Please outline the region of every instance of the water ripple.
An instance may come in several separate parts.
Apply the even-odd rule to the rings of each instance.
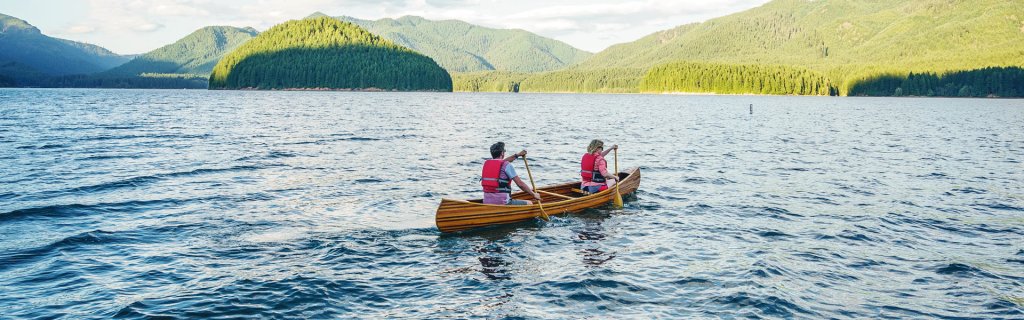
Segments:
[[[1024,221],[1023,100],[839,98],[796,97],[188,91],[154,90],[0,89],[0,296],[3,317],[16,318],[607,318],[887,318],[1024,319]],[[532,174],[538,185],[575,180],[580,152],[593,137],[622,146],[618,155],[622,167],[641,166],[645,180],[621,210],[606,206],[571,215],[455,234],[439,234],[432,219],[440,197],[478,198],[478,171],[491,143],[502,139],[510,150],[529,149]],[[612,129],[574,126],[581,110],[597,110],[617,123]],[[746,107],[753,102],[761,111],[751,116]]]

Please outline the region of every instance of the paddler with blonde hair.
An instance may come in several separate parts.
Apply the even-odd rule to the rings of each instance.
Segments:
[[[596,193],[614,186],[617,182],[617,176],[607,171],[607,161],[603,158],[613,150],[617,149],[618,145],[612,145],[609,149],[605,150],[603,141],[594,138],[587,147],[587,153],[583,155],[581,162],[581,189],[586,192],[591,193]]]

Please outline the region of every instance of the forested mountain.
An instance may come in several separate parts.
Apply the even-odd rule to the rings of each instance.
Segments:
[[[275,26],[226,55],[214,68],[209,81],[211,89],[243,89],[247,88],[264,89],[336,89],[427,90],[451,91],[452,83],[449,74],[430,58],[371,33],[354,24],[327,17],[315,17],[302,20],[293,20]]]
[[[387,18],[373,21],[341,16],[335,18],[357,24],[373,33],[432,58],[450,72],[472,72],[493,70],[515,72],[539,72],[557,70],[579,63],[592,55],[562,42],[517,29],[495,29],[483,27],[456,20],[435,21],[413,16],[407,16],[396,19]],[[323,16],[319,13],[312,16]]]
[[[40,30],[23,20],[0,13],[0,75],[16,83],[33,84],[52,76],[92,73],[109,69],[128,61],[130,57],[118,55],[99,46],[46,36]]]
[[[253,28],[239,28],[227,26],[208,26],[200,29],[173,43],[141,55],[127,63],[105,72],[104,75],[113,76],[170,75],[175,74],[184,76],[193,75],[204,77],[208,76],[219,60],[227,53],[253,38],[259,33]]]
[[[883,1],[843,0],[814,1],[798,0],[775,0],[757,8],[698,24],[692,24],[656,33],[634,42],[614,46],[596,55],[581,66],[587,68],[610,67],[646,67],[681,60],[801,65],[818,69],[831,69],[837,66],[890,65],[919,70],[941,68],[979,68],[992,65],[1024,65],[1024,55],[1019,54],[1024,47],[1024,7],[1019,1],[987,0],[960,1],[940,0]]]
[[[713,68],[724,68],[730,64],[744,66],[789,66],[808,69],[826,76],[839,95],[894,93],[897,87],[881,88],[868,82],[886,79],[888,84],[898,83],[914,74],[928,74],[937,78],[947,73],[983,69],[1000,74],[986,77],[975,76],[970,79],[1002,79],[1020,74],[1009,69],[987,67],[1024,67],[1024,6],[1018,1],[986,0],[963,1],[943,0],[916,0],[906,1],[884,0],[775,0],[757,8],[696,24],[690,24],[655,33],[633,42],[616,45],[596,54],[586,61],[569,69],[528,78],[520,83],[520,90],[531,91],[535,88],[564,88],[570,91],[584,82],[595,83],[624,70],[645,76],[653,68],[661,66],[661,77],[669,72],[663,66],[692,66],[697,62]],[[611,91],[640,92],[641,76],[628,81],[603,82],[609,85],[581,91]],[[956,92],[970,92],[974,97],[1000,93],[971,89],[983,83],[947,83],[943,87],[957,86]],[[671,88],[657,88],[651,84],[643,88],[652,91],[672,91]],[[772,73],[785,73],[789,71],[778,69]],[[870,92],[856,89],[874,87]],[[754,73],[763,71],[745,70],[740,72]],[[671,71],[683,75],[683,70]],[[964,77],[953,77],[949,79],[968,79]]]

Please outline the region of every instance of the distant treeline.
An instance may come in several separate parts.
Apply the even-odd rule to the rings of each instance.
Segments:
[[[520,92],[591,92],[618,93],[635,92],[640,80],[644,74],[644,70],[639,68],[612,68],[610,69],[570,69],[537,74],[525,79],[520,87]]]
[[[128,88],[151,89],[203,89],[207,88],[208,82],[206,78],[168,77],[147,77],[143,76],[135,77],[108,77],[81,75],[76,75],[72,76],[64,76],[52,78],[41,87],[62,87],[85,88]]]
[[[166,74],[159,75],[146,75],[134,77],[128,76],[121,77],[115,76],[80,75],[51,76],[47,77],[35,77],[18,81],[0,76],[0,87],[32,87],[55,88],[133,88],[156,89],[207,89],[208,81],[206,77],[184,76],[178,76]]]
[[[520,84],[530,75],[525,73],[521,73],[498,71],[492,72],[457,73],[452,74],[453,90],[465,92],[519,92]]]
[[[735,94],[812,95],[885,96],[987,97],[1024,97],[1024,67],[992,67],[970,70],[939,72],[855,71],[848,70],[832,72],[827,76],[817,71],[794,66],[684,62],[661,64],[648,70],[640,68],[594,69],[572,69],[535,74],[488,72],[457,74],[453,77],[455,91],[528,92],[681,92]],[[845,81],[833,81],[835,77],[841,78],[848,73],[866,73],[875,75],[858,77]]]
[[[930,73],[894,73],[879,75],[853,81],[849,88],[848,96],[928,96],[957,97],[1024,97],[1024,69],[1017,67],[989,67],[980,69],[949,72],[944,74]]]
[[[644,73],[644,69],[634,68],[622,68],[620,69],[599,69],[595,70],[573,69],[533,74],[495,71],[495,72],[457,73],[452,76],[454,91],[479,92],[590,92],[621,93],[636,92],[636,88]]]
[[[679,62],[660,65],[653,68],[644,76],[639,88],[640,92],[678,92],[736,94],[806,95],[835,95],[837,91],[825,76],[817,72],[802,68],[776,65],[741,65]]]

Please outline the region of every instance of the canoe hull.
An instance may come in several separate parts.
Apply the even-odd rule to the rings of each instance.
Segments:
[[[438,229],[442,232],[455,232],[480,227],[528,221],[534,219],[541,214],[541,206],[537,204],[520,206],[482,204],[480,200],[464,200],[442,199],[436,214],[436,221]],[[537,188],[548,192],[577,198],[572,199],[541,193],[544,212],[551,215],[578,212],[588,208],[598,207],[613,201],[615,193],[614,188],[590,195],[584,195],[572,190],[580,187],[579,181]],[[638,189],[640,182],[640,168],[634,168],[618,174],[622,180],[619,186],[620,193],[624,195],[632,193]],[[512,193],[512,199],[532,200],[531,196],[523,192]]]

